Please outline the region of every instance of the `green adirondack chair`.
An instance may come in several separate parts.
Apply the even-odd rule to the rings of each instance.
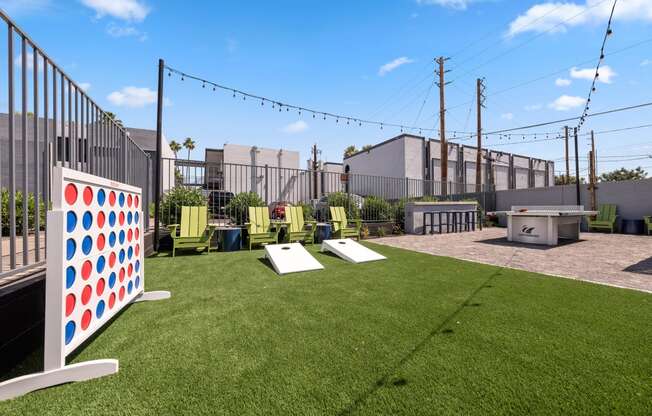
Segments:
[[[590,231],[594,229],[598,229],[609,230],[612,234],[615,230],[616,220],[618,216],[616,215],[617,210],[617,206],[614,204],[603,204],[599,206],[598,214],[595,219],[588,218],[588,227]]]
[[[346,213],[344,207],[330,207],[330,211],[332,228],[332,234],[333,238],[342,239],[340,238],[354,237],[360,240],[361,220],[359,219],[347,220]],[[354,227],[350,227],[350,223],[354,223]]]
[[[173,256],[174,258],[176,249],[181,248],[195,248],[193,249],[206,248],[210,253],[210,242],[216,226],[207,225],[207,206],[182,206],[181,211],[181,224],[168,225],[173,242]],[[177,229],[179,232],[177,236]]]
[[[645,225],[647,232],[648,235],[652,235],[652,216],[645,216],[644,219]]]
[[[245,224],[248,232],[249,246],[249,250],[251,250],[254,244],[271,243],[278,243],[278,235],[281,228],[276,224],[272,224],[269,217],[269,212],[267,207],[248,207],[249,221]]]
[[[285,209],[285,223],[287,227],[285,238],[286,242],[293,243],[291,242],[303,241],[306,243],[314,244],[314,237],[316,229],[316,221],[305,221],[302,206],[292,207],[287,206]],[[306,225],[310,225],[310,227],[306,229]]]

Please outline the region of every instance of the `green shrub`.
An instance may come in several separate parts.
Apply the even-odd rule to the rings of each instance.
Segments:
[[[373,196],[369,196],[365,198],[362,211],[362,218],[366,221],[377,221],[382,222],[391,220],[392,215],[392,208],[390,204],[384,199],[380,197]]]
[[[203,206],[207,204],[206,199],[201,190],[194,188],[178,187],[174,187],[164,194],[161,204],[160,212],[162,224],[179,224],[181,219],[181,206]]]
[[[296,204],[295,205],[302,208],[305,220],[314,220],[314,215],[313,208],[310,204],[302,203],[304,202],[300,202]]]
[[[377,236],[382,238],[383,237],[386,235],[384,227],[381,225],[377,230]]]
[[[248,221],[248,207],[266,207],[265,203],[257,193],[253,192],[243,192],[234,196],[226,206],[225,210],[231,218],[232,221],[237,224],[243,224]]]
[[[395,221],[400,227],[401,231],[405,229],[405,205],[409,202],[436,202],[439,200],[436,197],[427,195],[422,197],[416,198],[403,198],[398,201],[393,207],[393,213]]]
[[[9,191],[4,188],[0,190],[0,196],[2,209],[1,226],[3,234],[9,233]],[[15,195],[16,223],[16,232],[20,235],[22,234],[23,218],[23,195],[21,191],[16,191]],[[30,230],[34,228],[35,205],[33,193],[28,193],[28,227]],[[39,221],[40,229],[45,229],[45,225],[46,209],[45,204],[41,198],[39,201]]]
[[[335,207],[340,206],[344,207],[348,217],[355,219],[361,218],[361,213],[355,201],[351,196],[346,193],[342,192],[336,192],[328,195],[327,203],[329,207]]]

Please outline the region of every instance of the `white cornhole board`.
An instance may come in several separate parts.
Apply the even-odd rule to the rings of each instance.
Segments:
[[[385,257],[356,242],[351,239],[336,239],[332,240],[325,240],[322,242],[321,251],[324,252],[326,251],[331,252],[348,261],[354,263],[360,263],[387,259]]]
[[[325,268],[299,243],[293,243],[289,244],[265,245],[265,256],[271,263],[276,272],[281,275],[298,272],[317,270]]]

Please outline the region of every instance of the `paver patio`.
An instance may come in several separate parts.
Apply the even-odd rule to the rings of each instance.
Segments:
[[[419,235],[408,235],[397,237],[387,237],[373,240],[373,242],[435,255],[453,257],[466,260],[576,279],[652,293],[652,237],[646,236],[594,233],[581,233],[581,241],[568,243],[553,247],[521,244],[507,242],[505,228],[487,228],[482,231],[449,234]]]

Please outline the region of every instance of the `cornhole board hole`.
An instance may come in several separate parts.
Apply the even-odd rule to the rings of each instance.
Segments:
[[[11,399],[35,390],[70,382],[88,380],[118,372],[118,361],[114,359],[103,359],[66,365],[66,357],[91,337],[129,304],[139,301],[164,299],[170,297],[170,293],[165,291],[145,292],[143,220],[147,207],[143,207],[141,189],[136,187],[70,169],[55,167],[52,172],[52,208],[47,214],[47,260],[45,308],[44,371],[0,382],[0,400]]]
[[[385,260],[385,257],[351,239],[336,239],[332,240],[323,240],[321,248],[321,252],[330,252],[347,261],[354,263],[360,263],[381,260]]]
[[[289,244],[283,244],[269,245],[265,246],[265,256],[271,263],[275,271],[281,275],[298,272],[317,270],[325,268],[299,243],[293,243]]]

